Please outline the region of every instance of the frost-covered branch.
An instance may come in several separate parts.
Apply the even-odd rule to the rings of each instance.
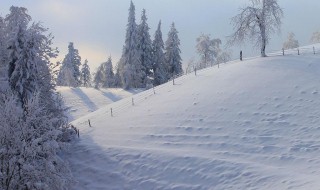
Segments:
[[[255,46],[260,46],[261,50],[261,56],[264,57],[266,56],[265,52],[266,46],[270,39],[270,35],[276,31],[280,31],[281,21],[283,16],[283,12],[279,5],[278,6],[277,0],[251,0],[252,5],[244,8],[240,8],[240,13],[231,19],[231,21],[234,27],[235,32],[230,36],[229,35],[229,40],[228,45],[240,44],[248,40],[251,40]]]

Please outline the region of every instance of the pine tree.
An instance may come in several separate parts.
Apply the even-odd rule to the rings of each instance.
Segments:
[[[82,67],[81,72],[81,81],[83,86],[85,87],[89,87],[91,83],[91,78],[90,67],[89,67],[87,59],[86,59]]]
[[[104,76],[104,81],[103,79],[104,85],[102,86],[106,88],[110,88],[114,87],[114,82],[115,84],[114,78],[115,76],[113,71],[112,60],[111,55],[108,59],[108,61],[103,64]]]
[[[6,74],[8,73],[5,73],[6,68],[6,64],[7,54],[6,34],[5,32],[6,28],[6,27],[4,19],[0,15],[0,78],[6,78]]]
[[[10,88],[16,95],[22,106],[24,107],[24,101],[30,99],[38,88],[38,84],[36,83],[37,73],[36,63],[33,59],[36,55],[32,48],[34,48],[27,37],[27,33],[26,28],[19,25],[14,32],[16,34],[9,40],[9,58],[8,56],[9,66],[8,75]]]
[[[165,44],[165,57],[167,68],[169,72],[170,77],[174,76],[175,75],[179,75],[183,73],[182,66],[182,60],[180,55],[181,51],[179,47],[180,45],[180,41],[178,37],[178,32],[175,27],[175,25],[176,24],[172,23],[171,28],[168,34],[168,38]]]
[[[153,43],[153,63],[154,81],[154,85],[159,85],[164,83],[167,82],[168,76],[167,78],[168,75],[165,64],[164,49],[164,43],[162,38],[161,25],[161,20],[158,25],[158,27],[155,33],[155,35]]]
[[[98,89],[103,86],[104,82],[103,65],[101,64],[97,69],[96,74],[95,72],[93,82],[94,84],[94,88]]]
[[[125,44],[123,48],[123,52],[119,63],[119,74],[120,74],[123,86],[125,89],[132,88],[141,88],[145,87],[144,78],[145,80],[145,72],[143,72],[143,67],[140,60],[140,52],[138,48],[137,41],[138,40],[137,35],[137,25],[135,21],[135,7],[132,1],[131,2],[129,12],[128,22],[127,26]]]
[[[78,87],[81,83],[80,76],[81,78],[80,68],[79,68],[81,64],[81,58],[79,54],[77,49],[75,49],[73,44],[74,43],[70,42],[68,48],[68,53],[65,57],[62,63],[62,65],[58,76],[57,83],[60,86],[67,86]]]
[[[147,18],[145,9],[143,9],[141,19],[141,23],[138,28],[138,47],[140,51],[141,55],[140,59],[143,69],[143,71],[141,71],[146,73],[146,77],[150,78],[153,77],[153,73],[152,71],[153,67],[152,58],[152,42],[150,37],[149,30],[150,29],[147,23]],[[147,84],[148,81],[145,81],[148,79],[144,79],[144,80]]]
[[[116,71],[114,79],[114,87],[119,87],[117,88],[124,86],[122,84],[119,68],[117,64]]]

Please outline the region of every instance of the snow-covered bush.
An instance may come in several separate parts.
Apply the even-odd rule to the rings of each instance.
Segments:
[[[26,189],[53,189],[67,189],[71,179],[71,175],[67,166],[61,158],[57,154],[64,145],[57,139],[63,132],[56,125],[56,118],[48,118],[46,111],[39,103],[39,96],[37,95],[25,102],[25,108],[20,107],[15,97],[12,93],[8,93],[1,98],[0,111],[0,140],[1,144],[0,151],[0,161],[1,159],[0,170],[1,174],[0,179],[0,189],[15,189],[19,190]]]

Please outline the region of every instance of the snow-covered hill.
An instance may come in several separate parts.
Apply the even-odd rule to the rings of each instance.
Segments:
[[[259,58],[232,63],[199,71],[197,77],[192,74],[180,78],[175,81],[176,85],[168,83],[156,89],[156,94],[151,90],[133,96],[134,100],[139,100],[132,106],[131,97],[120,100],[73,122],[76,127],[80,128],[81,138],[74,146],[69,158],[74,175],[79,184],[74,184],[74,189],[138,189],[179,189],[183,190],[198,189],[319,189],[320,161],[320,56],[311,54]],[[114,116],[110,117],[110,108],[114,109]],[[88,126],[87,119],[90,119],[92,127]]]
[[[102,107],[119,100],[137,93],[142,91],[140,90],[132,90],[128,91],[121,89],[100,89],[80,87],[79,88],[61,87],[57,87],[57,91],[61,94],[68,109],[68,116],[70,121],[86,115],[92,112],[97,110]]]

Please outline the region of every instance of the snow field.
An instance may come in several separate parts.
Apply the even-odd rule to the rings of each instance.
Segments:
[[[134,99],[144,99],[130,106],[132,97],[125,98],[72,122],[76,127],[80,128],[81,138],[74,146],[69,158],[74,175],[78,182],[73,189],[315,189],[319,188],[320,146],[320,101],[319,97],[320,87],[320,55],[307,54],[299,56],[282,56],[252,59],[223,65],[218,69],[214,67],[198,72],[197,76],[190,74],[177,79],[174,86],[169,82],[157,88],[154,96],[152,89],[133,96]],[[111,117],[109,112],[111,107],[122,107]],[[87,127],[89,118],[93,127]]]
[[[123,98],[130,96],[137,93],[141,92],[141,90],[132,90],[128,91],[121,89],[100,89],[80,87],[76,88],[57,86],[57,90],[62,96],[66,105],[65,105],[68,109],[68,116],[70,121],[72,121],[83,116],[87,115],[87,114],[95,111],[104,106],[120,100]]]

